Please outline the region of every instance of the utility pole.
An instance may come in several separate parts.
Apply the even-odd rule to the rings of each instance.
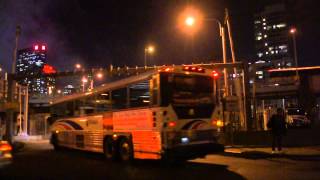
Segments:
[[[247,95],[248,95],[246,86],[247,82],[247,76],[246,78],[248,72],[246,67],[246,64],[244,64],[243,70],[242,75],[243,73],[243,86],[241,89],[241,84],[239,79],[237,76],[237,70],[238,69],[234,68],[235,79],[236,77],[235,84],[235,88],[236,94],[239,99],[238,100],[238,104],[240,112],[241,120],[241,126],[245,128],[246,129],[248,128],[247,119],[248,121],[249,114],[247,110]],[[235,55],[233,39],[232,34],[228,9],[225,9],[225,23],[227,24],[229,40],[230,42],[230,46],[232,59],[232,63],[236,63],[236,59]],[[242,92],[241,90],[243,90],[243,94]]]
[[[17,53],[19,37],[21,33],[21,28],[18,24],[18,26],[16,26],[15,41],[15,45],[13,53],[12,67],[12,71],[11,74],[8,75],[8,85],[7,98],[7,102],[8,104],[12,104],[14,103],[14,99],[16,88],[15,88],[16,83],[14,79],[16,65]],[[6,140],[10,142],[8,143],[12,143],[13,128],[14,116],[14,109],[15,108],[11,107],[7,109],[6,116]]]

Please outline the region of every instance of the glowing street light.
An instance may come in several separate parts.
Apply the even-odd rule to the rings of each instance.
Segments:
[[[81,66],[81,64],[77,63],[76,65],[75,63],[75,68],[78,70],[80,70]]]
[[[193,26],[195,23],[195,18],[192,16],[188,16],[185,20],[185,24],[188,26]]]
[[[182,14],[181,17],[185,18],[184,19],[184,26],[189,28],[190,31],[187,31],[192,33],[198,28],[199,28],[201,20],[202,21],[212,21],[216,22],[219,26],[219,30],[222,44],[222,51],[223,59],[223,63],[227,63],[226,48],[225,29],[224,25],[217,19],[215,18],[203,18],[200,12],[195,9],[191,8],[187,8]],[[228,95],[229,94],[228,87],[228,79],[227,70],[228,69],[224,68],[224,78],[225,90],[225,94]],[[185,30],[185,29],[186,28],[182,29]]]
[[[291,31],[289,31],[292,36],[293,42],[294,57],[296,72],[296,79],[298,82],[299,77],[298,70],[297,71],[298,65],[297,52],[296,41],[296,37],[297,29],[294,27],[289,30]]]
[[[147,55],[149,54],[153,54],[155,50],[154,46],[151,45],[147,46],[144,50],[144,65],[146,68],[147,64]]]
[[[88,81],[88,79],[84,77],[83,76],[82,81],[83,83],[87,83]]]
[[[97,73],[96,76],[97,78],[101,79],[103,76],[103,74],[101,73]]]

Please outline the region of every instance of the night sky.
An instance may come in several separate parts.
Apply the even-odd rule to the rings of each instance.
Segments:
[[[205,22],[201,30],[192,37],[186,35],[178,28],[177,21],[179,15],[188,4],[197,8],[207,17],[223,18],[223,11],[225,7],[229,8],[233,30],[237,59],[252,61],[254,57],[253,16],[254,12],[265,3],[269,3],[273,0],[197,0],[142,0],[132,1],[110,0],[106,1],[94,0],[0,0],[0,66],[8,70],[11,64],[14,44],[15,27],[19,24],[22,28],[19,49],[29,47],[38,42],[44,42],[48,47],[48,63],[58,68],[58,70],[72,69],[75,63],[81,63],[88,67],[106,67],[112,64],[116,66],[133,65],[143,65],[144,49],[147,44],[151,43],[156,46],[156,53],[147,60],[152,64],[169,64],[209,62],[210,60],[221,61],[221,44],[217,25],[212,22]],[[320,65],[317,54],[320,48],[320,16],[316,5],[317,0],[289,0],[294,13],[298,30],[297,40],[299,60],[299,65]]]

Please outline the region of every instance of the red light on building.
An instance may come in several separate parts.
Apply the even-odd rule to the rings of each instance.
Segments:
[[[46,46],[44,45],[42,45],[41,49],[44,50],[46,50]]]
[[[35,45],[34,48],[34,50],[39,50],[39,46],[37,45]]]
[[[54,69],[55,68],[49,65],[45,64],[43,68],[43,73],[46,74],[51,74],[56,73],[56,70]]]

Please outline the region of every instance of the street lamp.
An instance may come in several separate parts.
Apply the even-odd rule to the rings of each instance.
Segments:
[[[155,50],[154,46],[150,45],[148,46],[144,49],[144,66],[147,67],[147,55],[149,54],[153,54]]]
[[[296,80],[300,79],[299,78],[298,69],[297,70],[298,66],[297,53],[296,41],[296,37],[297,29],[294,27],[290,29],[290,34],[292,35],[293,43],[294,57],[296,72]]]
[[[101,79],[103,76],[103,74],[101,73],[97,73],[96,76],[97,78]]]
[[[219,26],[219,30],[222,44],[222,51],[223,59],[223,63],[227,63],[226,52],[226,44],[225,33],[225,29],[223,25],[218,19],[214,18],[198,18],[201,19],[204,21],[212,21],[216,22]],[[186,26],[191,27],[195,26],[197,20],[195,16],[189,15],[188,17],[187,15],[184,21]],[[228,69],[224,68],[224,77],[225,91],[225,95],[227,96],[229,95],[228,84],[227,70]]]
[[[188,16],[185,20],[185,24],[188,26],[193,26],[195,22],[195,18],[192,16]]]
[[[75,69],[77,70],[81,70],[82,66],[82,65],[78,63],[74,65]]]
[[[89,80],[85,77],[82,77],[82,81],[81,79],[82,83],[82,91],[85,92],[85,83],[89,82],[87,81]]]

